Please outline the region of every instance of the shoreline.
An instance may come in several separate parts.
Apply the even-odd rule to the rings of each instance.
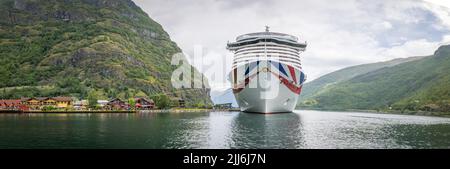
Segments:
[[[306,110],[323,111],[327,111],[346,112],[355,112],[366,113],[385,114],[405,115],[423,116],[438,117],[443,117],[450,118],[450,112],[440,112],[420,111],[404,111],[396,110],[384,111],[365,109],[321,109],[301,108],[295,110]]]
[[[138,113],[194,113],[205,112],[226,111],[240,111],[236,109],[207,109],[185,108],[176,108],[174,109],[164,109],[142,110],[67,110],[69,111],[61,110],[48,111],[34,110],[29,111],[13,110],[0,110],[0,114],[81,114],[100,113],[121,113],[125,114]]]
[[[57,111],[46,111],[34,110],[30,111],[12,110],[0,110],[0,114],[43,114],[41,113],[48,114],[56,114],[61,113],[68,114],[87,113],[136,113],[136,111],[132,110],[113,110],[115,111],[99,110],[81,111],[72,110],[68,111],[63,110]]]

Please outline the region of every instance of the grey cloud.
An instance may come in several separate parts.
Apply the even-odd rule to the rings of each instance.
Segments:
[[[189,54],[193,53],[194,45],[201,45],[209,51],[220,54],[216,56],[218,60],[222,60],[229,53],[225,48],[226,42],[241,34],[263,30],[265,25],[271,26],[271,30],[301,36],[302,40],[308,41],[311,45],[302,56],[304,68],[310,80],[316,78],[320,75],[348,66],[364,63],[382,61],[399,57],[406,57],[397,55],[413,55],[411,50],[403,46],[406,42],[424,39],[431,45],[421,45],[413,52],[420,51],[429,52],[435,43],[445,35],[449,35],[450,27],[441,24],[436,15],[436,11],[432,11],[420,1],[414,0],[342,0],[338,1],[330,0],[300,0],[296,1],[288,0],[133,0],[154,19],[161,24],[182,49]],[[391,27],[383,25],[384,21],[389,23]],[[436,30],[437,25],[445,29]],[[218,69],[210,71],[224,71]]]

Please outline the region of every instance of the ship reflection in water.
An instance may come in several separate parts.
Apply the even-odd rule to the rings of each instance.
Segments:
[[[231,139],[232,141],[229,147],[236,148],[299,148],[305,146],[304,139],[304,132],[300,115],[295,113],[279,114],[270,114],[266,115],[242,113],[238,113],[232,122]]]
[[[99,114],[36,114],[32,115],[8,114],[0,115],[0,148],[368,148],[450,148],[450,118],[397,115],[343,112],[294,111],[296,113],[276,114],[251,114],[236,112],[181,113]]]

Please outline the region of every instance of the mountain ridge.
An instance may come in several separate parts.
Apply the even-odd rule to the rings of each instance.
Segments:
[[[89,92],[95,91],[103,98],[110,98],[117,97],[125,99],[134,96],[148,96],[162,93],[172,96],[186,99],[188,103],[193,104],[201,103],[210,105],[209,89],[176,89],[172,87],[170,82],[171,74],[178,66],[171,65],[171,56],[182,51],[164,30],[161,25],[154,21],[131,0],[66,0],[62,1],[52,0],[48,1],[36,0],[5,0],[0,3],[0,49],[1,55],[0,82],[0,98],[11,98],[37,96],[50,96],[67,95],[77,97],[86,97]],[[191,67],[193,73],[199,73],[195,68]],[[208,86],[206,78],[203,85]]]

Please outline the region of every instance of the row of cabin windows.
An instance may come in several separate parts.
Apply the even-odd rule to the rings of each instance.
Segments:
[[[265,48],[275,47],[280,48],[285,48],[297,51],[299,51],[299,49],[284,45],[268,45],[270,44],[264,45],[259,44],[257,45],[249,45],[236,50],[236,52],[239,52],[241,50],[246,50],[248,48],[258,47]]]
[[[301,66],[302,65],[298,62],[289,61],[289,60],[280,59],[279,61],[289,63],[294,63],[292,64],[297,65]],[[249,62],[249,60],[244,60],[246,61],[240,61],[234,62],[234,64]]]
[[[279,50],[266,50],[268,51],[260,50],[248,50],[250,51],[246,51],[235,53],[235,57],[237,57],[241,55],[249,54],[262,53],[274,53],[288,55],[299,57],[300,55],[300,53],[296,52],[285,51]]]
[[[303,69],[301,67],[301,64],[298,62],[289,61],[289,60],[280,59],[279,61],[281,61],[283,63],[290,63],[295,67],[299,69]],[[240,61],[234,62],[234,65],[237,65],[239,63],[245,63],[250,61],[248,60],[244,60],[246,61]],[[234,66],[233,67],[234,69]]]
[[[266,53],[268,54],[266,55],[282,55],[291,56],[295,58],[299,58],[301,57],[297,54],[286,53],[282,52],[277,52],[271,51]],[[255,54],[259,57],[264,57],[265,55],[265,53],[263,52],[245,52],[247,53],[243,53],[235,55],[235,58],[246,57],[241,55],[244,55]]]
[[[239,54],[244,52],[253,51],[269,50],[281,51],[288,52],[295,54],[296,54],[300,53],[298,51],[294,51],[281,48],[247,48],[245,49],[236,51],[235,54]]]
[[[266,58],[273,60],[282,59],[286,59],[297,62],[301,62],[302,61],[298,58],[295,58],[283,56],[269,56]],[[249,56],[245,56],[247,57],[236,58],[238,59],[233,59],[233,61],[238,62],[236,61],[249,60],[253,60],[258,59],[261,57]]]
[[[278,61],[283,62],[290,63],[301,66],[301,63],[299,62],[288,60],[283,59],[279,59]],[[251,60],[244,60],[240,61],[235,61],[234,64],[245,63],[249,62]]]
[[[297,63],[301,64],[300,61],[302,61],[298,58],[296,58],[285,56],[279,55],[275,56],[269,55],[266,57],[271,58],[279,58],[292,59],[293,62],[299,62]],[[263,57],[261,56],[255,55],[257,56],[246,56],[238,58],[235,58],[234,61],[236,62],[244,60],[247,60],[252,58],[257,59],[259,57]]]

